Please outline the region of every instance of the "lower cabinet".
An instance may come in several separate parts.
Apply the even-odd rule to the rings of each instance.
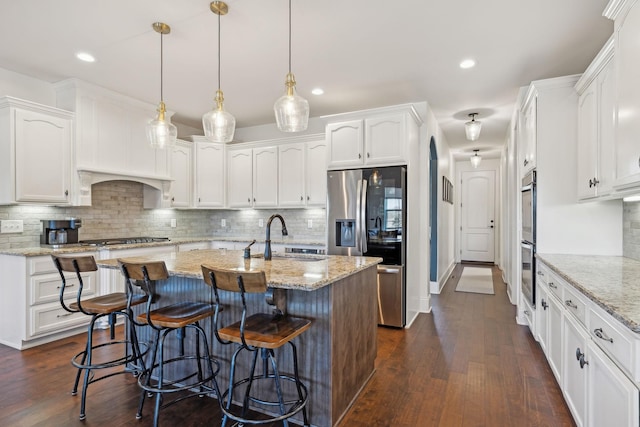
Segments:
[[[635,360],[640,356],[640,338],[586,297],[574,287],[553,272],[541,262],[538,269],[545,271],[545,280],[538,280],[535,336],[545,353],[549,364],[562,390],[564,397],[577,425],[594,427],[611,426],[640,427],[640,393],[637,386],[640,376],[640,361]]]

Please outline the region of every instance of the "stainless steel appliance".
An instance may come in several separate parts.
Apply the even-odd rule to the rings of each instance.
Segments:
[[[82,224],[82,220],[75,218],[67,220],[41,220],[42,226],[40,241],[41,245],[49,247],[59,247],[63,245],[74,244],[78,244],[78,230]]]
[[[118,245],[133,244],[144,243],[163,242],[167,242],[171,240],[167,237],[134,237],[112,238],[107,238],[88,240],[82,240],[78,242],[82,245],[93,246],[103,246]]]
[[[404,327],[406,323],[405,305],[406,291],[404,270],[406,259],[404,239],[406,235],[406,168],[401,166],[365,169],[334,171],[328,171],[328,203],[327,208],[328,254],[355,256],[359,255],[381,257],[384,262],[378,266],[378,323],[385,326]]]
[[[523,294],[531,306],[535,308],[536,286],[535,280],[536,274],[535,252],[536,250],[536,172],[534,169],[523,178],[521,191],[522,199],[522,234],[521,249],[522,255],[521,264],[521,286]]]

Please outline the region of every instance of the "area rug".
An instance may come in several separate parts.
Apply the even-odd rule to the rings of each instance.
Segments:
[[[494,294],[492,275],[492,269],[490,268],[469,267],[465,266],[457,286],[455,290],[461,292],[465,292],[487,294]]]

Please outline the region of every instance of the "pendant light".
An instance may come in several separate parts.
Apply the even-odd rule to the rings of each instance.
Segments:
[[[478,168],[479,164],[480,165],[482,158],[482,157],[478,155],[478,149],[474,149],[474,155],[470,157],[470,161],[473,167],[474,168]]]
[[[465,128],[466,138],[471,141],[475,141],[479,138],[481,127],[481,122],[475,120],[475,116],[479,113],[470,113],[469,116],[473,119],[465,123]]]
[[[214,142],[219,142],[226,143],[233,140],[235,129],[235,117],[228,112],[224,110],[223,105],[224,98],[220,83],[221,57],[221,33],[220,16],[228,14],[228,5],[222,1],[214,1],[210,3],[210,10],[218,16],[218,87],[215,98],[216,105],[213,109],[202,116],[202,120],[205,136]]]
[[[163,149],[169,146],[175,145],[177,134],[177,129],[169,120],[165,118],[166,108],[163,98],[163,36],[170,33],[170,26],[161,22],[156,22],[151,25],[155,31],[160,34],[160,102],[157,110],[158,114],[156,118],[150,121],[146,127],[147,136],[150,143],[153,148]]]
[[[289,0],[289,71],[285,78],[286,93],[275,102],[274,109],[278,130],[285,132],[297,132],[306,130],[308,125],[309,111],[309,106],[308,101],[295,93],[296,80],[291,70],[291,0]]]

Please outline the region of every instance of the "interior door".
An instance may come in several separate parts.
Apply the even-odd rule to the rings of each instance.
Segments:
[[[485,170],[487,171],[462,171],[461,200],[461,260],[466,261],[494,262],[495,256],[495,221],[494,217],[495,203],[495,171]]]

